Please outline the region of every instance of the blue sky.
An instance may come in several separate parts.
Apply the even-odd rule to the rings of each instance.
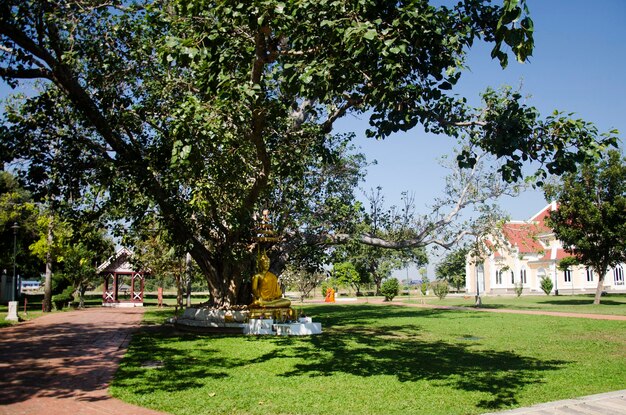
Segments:
[[[527,4],[535,24],[535,49],[529,63],[520,64],[511,59],[508,67],[504,70],[489,57],[490,47],[481,44],[475,45],[469,55],[468,64],[471,70],[463,74],[457,92],[467,98],[472,105],[480,105],[479,93],[489,86],[496,88],[503,85],[522,86],[523,95],[530,95],[528,103],[546,114],[556,109],[567,112],[574,112],[575,116],[595,123],[601,132],[616,128],[620,131],[620,137],[626,138],[626,18],[626,0],[528,0]],[[367,120],[348,117],[338,125],[339,129],[356,131],[358,137],[356,143],[370,160],[376,159],[378,164],[369,168],[364,189],[381,186],[389,203],[398,203],[401,191],[413,192],[416,196],[417,209],[426,212],[425,206],[441,193],[443,177],[447,172],[436,162],[440,157],[449,153],[455,142],[448,137],[427,135],[417,129],[409,133],[397,134],[381,142],[366,139],[363,132],[367,126]],[[528,219],[547,204],[541,191],[530,191],[514,199],[508,197],[499,204],[514,219]]]

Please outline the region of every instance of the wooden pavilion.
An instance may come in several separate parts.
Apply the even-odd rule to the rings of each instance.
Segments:
[[[97,273],[103,277],[103,284],[102,305],[109,307],[142,307],[144,295],[144,283],[146,272],[142,270],[137,271],[130,261],[133,253],[126,248],[122,248],[97,268]]]

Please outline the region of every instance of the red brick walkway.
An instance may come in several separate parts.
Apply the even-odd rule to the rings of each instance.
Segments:
[[[0,330],[0,414],[14,415],[25,414],[69,414],[73,415],[124,414],[150,415],[161,413],[128,404],[108,396],[108,386],[128,345],[131,335],[139,326],[144,311],[140,308],[117,309],[91,308],[85,310],[48,314],[34,320]]]

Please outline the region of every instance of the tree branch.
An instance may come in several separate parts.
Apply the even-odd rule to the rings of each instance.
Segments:
[[[0,76],[7,78],[30,79],[44,78],[45,79],[53,80],[52,74],[49,70],[43,69],[20,69],[0,68]]]
[[[43,61],[52,69],[57,62],[56,59],[47,51],[38,45],[23,32],[11,24],[3,23],[0,27],[0,34],[4,35],[11,39],[15,44]]]
[[[321,124],[321,129],[323,133],[327,134],[331,132],[333,127],[334,122],[339,118],[345,115],[349,109],[358,105],[362,102],[362,99],[348,98],[344,105],[336,109],[333,113],[329,115],[328,119]]]

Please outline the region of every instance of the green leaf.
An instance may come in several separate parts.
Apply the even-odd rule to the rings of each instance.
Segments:
[[[374,29],[370,29],[366,31],[366,33],[362,36],[366,39],[369,40],[373,40],[377,35],[377,31]]]

